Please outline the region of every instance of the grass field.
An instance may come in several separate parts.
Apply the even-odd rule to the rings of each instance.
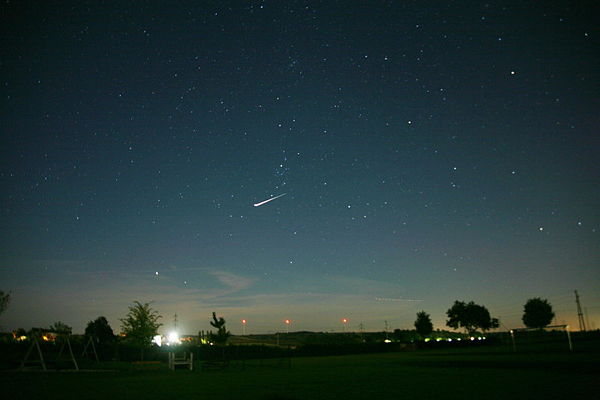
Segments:
[[[223,399],[452,399],[478,398],[485,399],[536,399],[592,398],[600,393],[600,353],[581,353],[513,354],[505,352],[420,351],[415,352],[326,357],[293,358],[291,368],[283,367],[272,360],[261,364],[256,360],[244,364],[233,364],[224,371],[201,371],[199,367],[195,371],[177,370],[90,372],[0,372],[0,384],[4,399],[15,399]]]

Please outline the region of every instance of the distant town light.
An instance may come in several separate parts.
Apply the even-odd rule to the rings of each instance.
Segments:
[[[171,331],[168,335],[168,343],[169,345],[180,344],[179,334],[175,331]]]

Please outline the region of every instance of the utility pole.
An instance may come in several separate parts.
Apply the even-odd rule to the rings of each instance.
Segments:
[[[575,290],[575,295],[577,308],[579,327],[580,331],[586,331],[586,326],[584,316],[581,307],[579,297],[577,290]]]
[[[387,320],[385,320],[384,323],[384,328],[386,339],[387,340],[389,340],[388,333],[389,325]]]
[[[177,328],[177,316],[178,318],[177,314],[174,314],[174,329],[176,332]]]

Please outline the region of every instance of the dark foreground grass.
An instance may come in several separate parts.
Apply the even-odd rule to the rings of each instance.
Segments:
[[[494,399],[545,399],[588,398],[600,392],[600,357],[598,353],[588,354],[576,353],[544,354],[470,353],[445,351],[437,352],[395,353],[333,357],[296,358],[289,369],[272,362],[246,364],[244,368],[234,365],[223,371],[191,371],[180,370],[97,372],[0,372],[0,385],[4,398],[11,399],[209,399],[422,399],[460,399],[471,398]]]

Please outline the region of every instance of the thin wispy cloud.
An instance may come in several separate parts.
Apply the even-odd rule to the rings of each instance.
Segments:
[[[213,269],[204,267],[180,269],[172,268],[162,273],[157,274],[149,272],[142,274],[138,271],[112,269],[88,271],[66,267],[51,274],[52,280],[36,279],[12,287],[13,303],[7,312],[20,316],[18,319],[23,326],[31,326],[46,323],[38,317],[28,322],[27,316],[35,316],[38,310],[46,310],[45,314],[50,316],[49,321],[61,319],[68,321],[68,315],[84,315],[83,320],[91,319],[110,310],[120,310],[124,314],[133,301],[148,302],[159,310],[198,310],[204,307],[212,308],[224,299],[237,294],[251,287],[255,280],[244,276],[220,269]],[[193,281],[203,285],[185,285],[183,278],[173,275],[182,271],[193,277]],[[79,302],[69,302],[76,297]],[[103,280],[97,279],[101,273]],[[69,307],[62,306],[66,302]]]
[[[211,275],[215,277],[226,289],[221,295],[225,295],[243,290],[249,288],[255,280],[255,279],[245,277],[225,271],[221,270],[208,270],[207,272]]]

